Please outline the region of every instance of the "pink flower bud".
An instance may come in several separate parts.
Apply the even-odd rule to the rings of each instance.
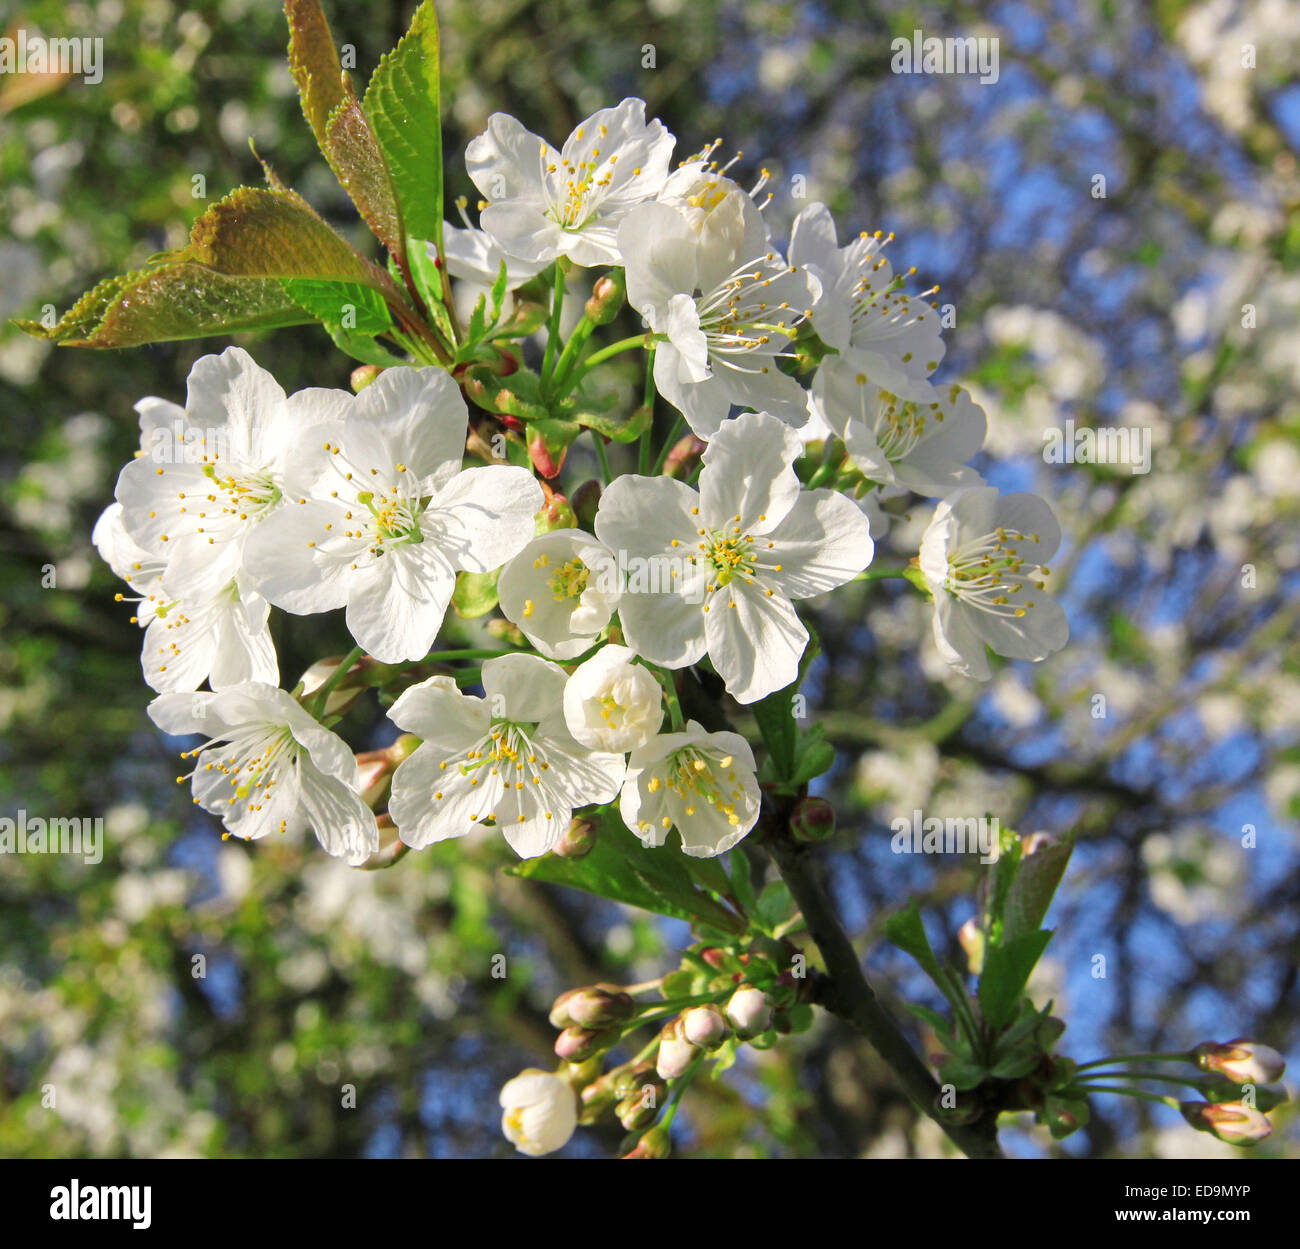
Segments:
[[[750,1037],[766,1031],[772,1026],[772,1009],[763,992],[752,986],[745,985],[735,991],[727,1005],[725,1014],[741,1037]]]
[[[1180,1103],[1180,1109],[1188,1123],[1199,1130],[1209,1132],[1224,1142],[1237,1145],[1254,1145],[1271,1134],[1271,1126],[1263,1113],[1240,1102],[1214,1104],[1198,1102]]]
[[[682,1031],[687,1040],[695,1045],[708,1050],[714,1050],[724,1042],[730,1031],[728,1023],[720,1010],[712,1004],[706,1004],[688,1009],[682,1016]]]
[[[1280,1079],[1286,1068],[1285,1060],[1276,1050],[1264,1045],[1239,1038],[1224,1044],[1205,1042],[1193,1051],[1198,1065],[1203,1071],[1219,1073],[1238,1084],[1270,1084]]]

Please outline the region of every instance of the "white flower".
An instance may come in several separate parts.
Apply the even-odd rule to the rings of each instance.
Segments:
[[[602,109],[583,122],[557,151],[505,113],[491,115],[487,130],[468,145],[465,156],[469,175],[487,202],[480,215],[480,226],[511,256],[543,265],[563,255],[582,266],[622,264],[617,242],[618,226],[629,208],[656,195],[664,184],[675,139],[658,120],[646,124],[644,100],[627,98],[614,108]]]
[[[274,604],[299,615],[346,607],[346,624],[357,642],[383,663],[420,659],[429,651],[443,621],[458,571],[490,572],[524,546],[544,497],[531,473],[518,467],[490,466],[461,470],[468,411],[455,383],[443,369],[390,368],[356,396],[344,395],[340,419],[312,430],[313,446],[300,452],[304,493],[249,539],[245,563],[262,593]]]
[[[735,405],[766,411],[793,427],[803,426],[809,415],[807,391],[777,366],[798,324],[818,294],[819,284],[807,271],[790,265],[770,246],[762,215],[749,197],[739,190],[726,194],[699,225],[666,203],[648,203],[631,211],[619,231],[619,243],[625,257],[628,300],[655,333],[665,335],[655,352],[654,378],[657,391],[684,414],[692,430],[701,438],[712,438]]]
[[[935,387],[928,402],[905,399],[875,384],[849,357],[829,357],[821,364],[813,385],[814,398],[832,429],[843,441],[853,464],[870,480],[886,486],[900,486],[931,497],[947,495],[960,488],[984,483],[977,471],[964,465],[982,448],[987,424],[984,412],[961,386]]]
[[[663,846],[670,828],[676,827],[681,837],[683,852],[692,857],[713,857],[733,847],[755,826],[760,810],[760,795],[751,748],[744,738],[732,732],[707,733],[698,722],[690,720],[685,731],[658,735],[631,754],[620,800],[622,820],[648,846]]]
[[[563,704],[567,727],[577,741],[592,749],[621,753],[644,746],[658,730],[663,719],[662,688],[647,667],[632,663],[636,653],[627,646],[607,645],[572,672],[564,689]]]
[[[340,415],[347,393],[311,387],[287,398],[278,383],[239,347],[196,360],[188,376],[186,409],[153,398],[138,405],[145,445],[140,456],[122,470],[115,490],[127,532],[144,549],[167,560],[168,591],[185,600],[212,596],[229,586],[242,567],[245,540],[271,514],[279,510],[291,486],[285,474],[301,443],[313,437],[313,426]],[[167,438],[169,421],[176,434]]]
[[[684,161],[670,173],[656,198],[658,202],[670,205],[685,217],[696,230],[708,228],[710,214],[730,196],[747,194],[753,201],[767,184],[769,177],[766,169],[748,193],[726,173],[739,158],[738,154],[721,167],[711,158],[721,141],[716,139],[696,155]],[[773,198],[769,193],[761,208]]]
[[[577,1101],[572,1087],[564,1080],[550,1073],[530,1068],[506,1083],[500,1094],[500,1104],[503,1108],[502,1131],[519,1152],[532,1156],[541,1156],[562,1148],[571,1138],[577,1123]]]
[[[194,691],[206,679],[214,690],[253,680],[275,684],[279,679],[278,665],[268,625],[269,604],[248,587],[242,573],[210,597],[179,601],[164,588],[166,561],[150,554],[133,541],[123,525],[121,504],[113,503],[99,516],[91,537],[102,558],[138,595],[134,600],[118,594],[118,600],[137,602],[135,622],[146,630],[141,659],[145,680],[155,692]]]
[[[812,203],[799,214],[793,226],[790,248],[790,263],[808,267],[820,280],[820,294],[812,310],[812,322],[822,340],[850,359],[855,370],[863,372],[877,385],[907,398],[928,399],[928,378],[945,354],[939,315],[924,296],[910,296],[903,288],[905,276],[896,276],[881,249],[894,237],[864,233],[845,247],[838,248],[834,221],[824,204]]]
[[[504,566],[497,582],[501,610],[543,655],[559,660],[570,659],[591,648],[617,608],[621,590],[621,578],[612,555],[599,541],[579,529],[555,529],[536,537]]]
[[[506,254],[484,230],[468,227],[463,229],[444,223],[444,243],[447,271],[451,276],[487,290],[498,280],[502,260],[507,264],[507,289],[513,289],[534,276],[547,266],[544,262],[523,260]],[[434,244],[428,243],[427,250],[430,260],[436,260],[437,254]]]
[[[751,703],[794,682],[808,637],[791,601],[821,594],[852,579],[871,562],[873,549],[868,518],[847,498],[828,490],[803,491],[792,466],[802,449],[797,435],[770,415],[747,413],[725,424],[706,449],[698,493],[677,479],[619,476],[602,496],[595,523],[598,536],[611,549],[656,573],[647,584],[630,574],[618,612],[627,643],[650,662],[675,669],[696,663],[707,652],[730,693],[741,703]]]
[[[934,637],[941,655],[953,668],[978,681],[992,677],[985,646],[1009,658],[1039,660],[1065,646],[1070,632],[1063,608],[1045,591],[1046,563],[1059,547],[1060,529],[1049,507],[1040,497],[1026,493],[999,496],[997,488],[980,486],[964,490],[940,502],[922,540],[918,563],[935,598]]]
[[[196,804],[218,816],[232,835],[248,840],[310,826],[327,852],[357,865],[379,848],[375,814],[361,801],[356,757],[339,737],[324,728],[285,691],[262,682],[252,682],[213,693],[169,693],[158,696],[148,707],[149,716],[168,735],[202,734],[209,741],[182,756],[193,759],[192,790]]]
[[[389,809],[403,842],[415,848],[468,833],[476,823],[492,819],[520,858],[532,858],[549,852],[568,830],[574,809],[611,800],[626,774],[623,755],[591,751],[575,741],[565,725],[562,702],[566,673],[556,665],[533,655],[509,655],[485,662],[482,669],[483,699],[461,693],[451,677],[434,677],[405,691],[388,712],[398,726],[423,738],[423,744],[395,770]]]

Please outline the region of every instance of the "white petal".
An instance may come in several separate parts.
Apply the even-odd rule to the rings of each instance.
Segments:
[[[809,638],[790,601],[778,594],[767,596],[761,589],[738,580],[713,595],[705,619],[709,656],[729,692],[739,702],[749,704],[791,684],[797,678],[799,661]]]

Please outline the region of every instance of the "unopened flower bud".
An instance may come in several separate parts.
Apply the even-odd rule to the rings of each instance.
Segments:
[[[1198,1085],[1202,1096],[1211,1103],[1227,1104],[1239,1101],[1266,1114],[1289,1100],[1289,1094],[1285,1086],[1279,1083],[1260,1085],[1249,1083],[1242,1084],[1217,1074],[1206,1078]]]
[[[300,677],[301,690],[298,696],[299,702],[313,712],[317,693],[335,674],[342,661],[343,656],[334,656],[314,662]],[[327,716],[342,715],[364,692],[364,687],[359,685],[348,685],[349,676],[345,675],[328,696],[323,714]],[[354,664],[351,673],[359,666]]]
[[[544,488],[546,495],[543,506],[535,515],[535,533],[540,534],[556,529],[573,529],[576,524],[576,516],[570,501],[561,493]]]
[[[623,1127],[629,1131],[639,1130],[653,1122],[666,1094],[667,1086],[657,1074],[649,1074],[642,1078],[642,1083],[618,1103],[615,1113]]]
[[[688,479],[693,472],[708,444],[693,434],[687,434],[677,441],[670,450],[664,464],[663,473],[668,476],[680,479]]]
[[[553,853],[561,857],[574,860],[583,858],[594,848],[597,838],[597,827],[594,821],[576,817],[571,820],[569,828],[553,849]]]
[[[714,1004],[705,1004],[688,1009],[682,1016],[682,1032],[686,1039],[694,1045],[711,1051],[719,1047],[726,1039],[730,1031],[728,1023],[721,1011]]]
[[[561,1032],[555,1043],[555,1053],[562,1059],[571,1063],[580,1063],[603,1052],[616,1043],[620,1035],[617,1029],[591,1029],[570,1025]]]
[[[601,483],[595,479],[589,479],[578,486],[571,495],[571,501],[578,523],[583,528],[591,531],[594,527],[594,523],[602,492]]]
[[[829,802],[822,798],[814,796],[806,796],[798,802],[790,816],[789,825],[791,833],[799,840],[811,842],[828,840],[835,833],[836,819],[834,808]]]
[[[973,916],[963,924],[958,934],[958,940],[967,958],[970,974],[979,975],[983,966],[985,943],[983,929]]]
[[[1240,1102],[1224,1103],[1185,1102],[1179,1105],[1186,1121],[1196,1129],[1209,1132],[1225,1143],[1239,1145],[1254,1145],[1271,1134],[1271,1126],[1263,1113]]]
[[[503,1108],[502,1131],[519,1151],[532,1156],[539,1156],[562,1148],[571,1137],[577,1122],[577,1102],[572,1088],[566,1081],[552,1074],[536,1069],[527,1069],[502,1087],[499,1100]]]
[[[527,640],[521,630],[511,622],[503,618],[495,618],[487,622],[488,632],[495,638],[506,642],[513,646],[522,648],[528,645]]]
[[[567,1003],[581,991],[577,987],[563,991],[555,1000],[549,1013],[549,1021],[552,1027],[563,1029],[574,1022],[568,1012]]]
[[[364,364],[353,370],[350,375],[350,385],[354,393],[358,393],[375,380],[384,371],[384,367],[372,364]]]
[[[1270,1084],[1280,1079],[1286,1068],[1285,1060],[1277,1051],[1268,1046],[1239,1038],[1224,1044],[1205,1042],[1193,1051],[1197,1064],[1203,1071],[1220,1073],[1238,1084]]]
[[[668,1080],[676,1079],[684,1074],[696,1057],[697,1049],[681,1032],[680,1018],[670,1022],[662,1031],[657,1057],[656,1070],[661,1079]]]
[[[565,1002],[565,1007],[573,1024],[585,1029],[603,1028],[627,1020],[635,1011],[636,1005],[633,998],[625,992],[609,990],[594,986],[581,989]]]
[[[741,1037],[752,1037],[769,1029],[772,1022],[772,1009],[761,989],[746,985],[736,990],[727,1004],[726,1015]]]
[[[594,325],[602,326],[611,323],[618,314],[624,304],[626,292],[626,283],[624,270],[616,267],[596,280],[592,294],[585,305],[585,314]]]
[[[636,1145],[628,1152],[622,1155],[623,1158],[656,1159],[667,1158],[671,1151],[669,1132],[662,1122],[656,1124],[644,1133]]]

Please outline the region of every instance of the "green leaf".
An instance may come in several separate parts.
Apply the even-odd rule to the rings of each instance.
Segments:
[[[732,936],[743,929],[743,923],[732,912],[695,887],[677,849],[670,846],[645,848],[623,824],[617,812],[606,809],[600,816],[601,828],[592,851],[579,861],[552,855],[528,860],[510,870],[514,875],[568,886],[651,912],[713,926]]]
[[[345,78],[345,95],[330,116],[326,133],[327,145],[325,153],[332,169],[371,231],[383,244],[390,254],[405,262],[405,237],[401,212],[383,152],[360,103]]]
[[[926,935],[917,903],[913,898],[904,909],[891,915],[885,923],[883,930],[886,938],[916,960],[936,984],[943,988],[943,972]]]
[[[288,61],[291,73],[298,87],[303,113],[323,153],[328,150],[327,131],[330,116],[344,97],[343,72],[329,25],[318,0],[285,0],[285,11],[289,29]]]
[[[500,569],[487,573],[476,573],[463,571],[458,574],[452,597],[452,605],[461,616],[468,619],[480,618],[496,607],[499,600],[497,586]]]
[[[798,691],[809,667],[820,651],[818,639],[810,628],[810,639],[800,660],[798,675],[790,685],[767,696],[753,705],[759,729],[769,753],[775,781],[792,786],[799,746],[799,730],[796,716]]]
[[[508,272],[506,260],[503,258],[500,263],[498,275],[491,288],[491,296],[492,306],[491,319],[494,326],[498,322],[507,292],[508,286]]]
[[[341,351],[359,361],[384,367],[392,367],[409,365],[410,361],[389,351],[378,343],[374,337],[348,330],[336,326],[324,325],[332,340]]]
[[[15,322],[24,332],[65,346],[116,348],[312,323],[313,317],[297,305],[274,280],[231,278],[194,264],[174,264],[146,269],[105,279],[84,295],[53,327],[32,320]]]
[[[1015,876],[1007,893],[1002,911],[1002,941],[1006,943],[1040,928],[1067,867],[1073,848],[1072,837],[1043,846],[1031,854],[1021,856]]]
[[[239,188],[208,209],[193,225],[187,247],[157,257],[141,270],[105,280],[86,293],[53,328],[34,321],[19,323],[26,332],[67,346],[118,347],[306,323],[314,318],[280,285],[283,279],[306,278],[366,287],[388,298],[402,299],[388,277],[329,227],[295,192],[283,189]]]
[[[789,919],[794,909],[794,901],[788,886],[781,880],[770,882],[762,891],[757,900],[757,914],[765,928],[770,932]]]
[[[350,308],[354,323],[349,328],[360,334],[373,336],[387,332],[392,326],[391,315],[382,297],[373,289],[354,283],[299,278],[284,280],[283,285],[294,301],[326,325],[341,327]]]
[[[303,112],[323,155],[372,232],[394,256],[404,257],[404,238],[397,198],[381,146],[340,62],[331,30],[318,0],[284,0],[289,32],[288,64],[298,88]]]
[[[652,408],[640,407],[634,411],[630,417],[613,416],[599,411],[585,410],[573,413],[571,420],[581,426],[588,428],[616,442],[624,444],[636,441],[650,424],[652,419]]]
[[[948,1021],[936,1011],[923,1005],[914,1003],[904,1003],[904,1008],[911,1014],[929,1024],[940,1038],[948,1033],[949,1025]]]
[[[1036,1046],[1030,1044],[1014,1048],[999,1056],[991,1068],[991,1075],[1001,1079],[1019,1079],[1029,1074],[1042,1062],[1042,1054]]]
[[[382,58],[364,93],[363,107],[383,152],[407,233],[417,238],[434,241],[442,256],[443,164],[439,93],[440,59],[439,34],[433,0],[422,1],[404,38]]]
[[[959,1091],[963,1091],[975,1088],[982,1083],[986,1074],[985,1068],[979,1063],[962,1058],[952,1058],[939,1068],[939,1078],[941,1083],[950,1084]]]
[[[733,894],[747,913],[752,912],[756,905],[756,897],[754,891],[752,875],[752,867],[747,855],[740,849],[736,849],[728,855],[730,866],[730,877]]]
[[[1048,929],[1023,934],[1003,944],[988,947],[979,981],[978,996],[984,1019],[992,1030],[1000,1031],[1016,1014],[1025,985],[1052,936]]]
[[[835,748],[825,740],[825,730],[822,724],[816,723],[799,736],[790,784],[797,788],[830,770],[836,758]]]

